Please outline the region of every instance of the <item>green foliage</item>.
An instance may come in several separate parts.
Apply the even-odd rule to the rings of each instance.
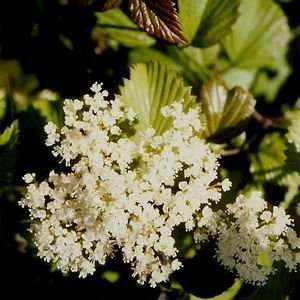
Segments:
[[[5,147],[9,149],[13,148],[16,145],[18,133],[18,123],[19,122],[15,121],[1,133],[0,138],[0,145],[1,147]]]
[[[120,90],[122,100],[127,106],[132,108],[140,121],[139,128],[143,129],[151,127],[159,134],[166,130],[171,124],[171,120],[163,117],[160,112],[161,108],[173,102],[183,100],[184,108],[187,108],[193,104],[195,99],[191,94],[191,89],[185,86],[183,80],[179,78],[175,72],[170,69],[165,65],[150,62],[146,64],[137,64],[131,68],[130,79],[124,79],[124,85]]]
[[[178,49],[177,47],[171,46],[167,47],[166,53],[164,53],[155,49],[151,49],[138,48],[131,51],[130,56],[130,61],[132,64],[142,62],[156,61],[166,65],[180,73],[189,84],[191,84],[196,91],[201,87],[201,84],[213,76],[209,66],[211,64],[216,60],[220,51],[220,47],[216,44],[215,46],[204,49],[197,48],[192,46],[187,47],[183,49]]]
[[[223,195],[217,208],[222,209],[241,192],[247,193],[255,189],[268,192],[266,185],[281,187],[280,204],[295,218],[296,229],[300,226],[300,104],[293,105],[299,94],[299,67],[293,59],[299,56],[298,41],[299,25],[293,29],[295,42],[289,45],[291,37],[284,1],[268,0],[104,0],[75,0],[57,4],[70,18],[56,10],[59,25],[47,9],[41,14],[46,1],[32,1],[39,4],[36,11],[23,17],[36,16],[24,28],[20,28],[17,40],[22,50],[13,49],[16,44],[16,34],[5,33],[4,37],[13,37],[10,47],[4,43],[6,38],[0,41],[0,52],[13,59],[0,61],[0,200],[8,200],[7,191],[19,188],[21,174],[28,170],[46,174],[53,167],[48,155],[49,149],[44,146],[45,133],[43,129],[45,122],[52,121],[60,127],[62,123],[61,98],[51,99],[41,96],[40,91],[44,89],[57,89],[58,95],[77,95],[94,81],[103,81],[110,92],[114,93],[123,76],[130,72],[130,79],[125,79],[119,94],[126,105],[133,108],[139,119],[138,130],[153,127],[159,135],[171,125],[171,120],[162,117],[159,109],[175,101],[183,100],[185,109],[193,105],[201,105],[206,128],[205,137],[221,156],[222,177],[230,177],[233,183],[231,190]],[[257,289],[254,294],[244,300],[286,299],[292,279],[280,265],[279,272],[272,276],[266,285]],[[177,239],[180,256],[189,263],[196,264],[197,250],[190,232],[183,232]],[[192,290],[184,291],[177,274],[171,288],[170,299],[184,299],[197,300],[204,299],[192,295],[198,293]],[[242,299],[239,293],[242,284],[238,280],[224,293],[209,299],[214,300]],[[100,274],[101,278],[117,287],[123,280],[123,274],[116,271],[107,270]],[[73,14],[79,4],[82,19],[78,31],[72,22]],[[71,84],[61,83],[56,78],[61,71],[69,76]],[[268,263],[268,254],[263,252],[257,259],[262,264]],[[66,66],[68,72],[61,67],[66,57],[58,57],[65,50],[68,54]],[[53,38],[47,46],[52,56],[44,53],[43,42]],[[199,278],[206,275],[207,270],[199,267]],[[45,35],[44,15],[46,21],[50,34]],[[77,80],[80,76],[80,87],[73,85],[72,80]],[[257,112],[252,118],[256,102],[257,98]],[[78,64],[80,72],[72,74]],[[14,26],[3,26],[3,31],[8,29]],[[293,16],[292,27],[297,22]],[[19,222],[14,214],[11,218]],[[28,36],[22,35],[27,29]],[[93,42],[99,43],[95,49]],[[198,95],[198,102],[193,94]],[[290,5],[298,1],[290,1]],[[195,274],[185,274],[191,277]]]
[[[240,10],[241,16],[233,27],[232,32],[223,41],[223,45],[226,52],[233,65],[246,68],[251,68],[269,66],[275,63],[279,59],[280,59],[287,48],[287,44],[290,38],[290,33],[286,17],[278,5],[272,0],[242,0],[241,3]]]
[[[137,25],[133,23],[127,15],[119,9],[113,9],[103,12],[99,12],[95,13],[97,18],[97,23],[101,26],[111,39],[127,47],[132,47],[149,46],[155,43],[155,40],[146,34],[145,32],[139,31]]]
[[[238,10],[239,4],[239,0],[207,0],[203,1],[193,0],[178,0],[180,19],[185,33],[195,47],[208,47],[214,45],[231,32],[231,26],[235,23],[239,15]]]
[[[225,84],[217,80],[213,81],[208,81],[202,88],[200,95],[200,100],[202,104],[206,122],[206,136],[215,141],[217,141],[231,137],[236,134],[239,133],[244,124],[254,111],[255,101],[253,97],[250,93],[239,87],[228,90]]]

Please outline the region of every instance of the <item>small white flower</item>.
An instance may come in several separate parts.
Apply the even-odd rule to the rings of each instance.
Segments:
[[[232,186],[232,185],[231,181],[227,178],[223,180],[222,183],[222,190],[225,192],[229,191]]]
[[[33,182],[35,178],[36,174],[34,173],[28,173],[24,175],[23,178],[24,182],[27,184],[29,184]]]

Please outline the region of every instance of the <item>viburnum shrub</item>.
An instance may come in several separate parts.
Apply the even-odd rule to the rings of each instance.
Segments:
[[[206,299],[223,300],[289,299],[298,276],[300,257],[299,217],[300,157],[300,92],[290,99],[282,92],[288,89],[287,79],[298,77],[287,51],[299,35],[299,27],[291,28],[279,0],[111,0],[93,1],[60,1],[57,5],[65,12],[83,10],[91,19],[84,45],[74,31],[69,36],[67,28],[57,32],[58,39],[76,61],[87,72],[73,77],[83,78],[86,94],[77,93],[76,84],[66,93],[39,83],[39,75],[25,74],[16,60],[0,61],[0,94],[0,197],[15,204],[24,231],[15,235],[20,251],[32,251],[49,265],[49,272],[56,270],[69,277],[74,273],[82,281],[101,272],[103,279],[118,287],[118,282],[124,273],[110,269],[112,260],[124,264],[134,279],[134,289],[142,285],[158,290],[160,299],[181,299],[200,300],[202,295],[184,283],[183,276],[204,278],[206,273],[219,273],[236,280],[226,288],[217,286]],[[201,256],[212,262],[212,271],[197,260]],[[32,39],[39,35],[41,29],[38,25],[29,32]],[[193,275],[185,267],[192,261],[196,267]],[[97,72],[93,68],[91,62],[97,63]]]

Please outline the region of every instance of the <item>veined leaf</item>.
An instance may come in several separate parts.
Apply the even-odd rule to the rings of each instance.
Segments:
[[[241,15],[235,25],[233,26],[232,31],[223,41],[224,48],[231,62],[236,66],[248,68],[262,67],[271,65],[281,58],[287,48],[287,45],[290,38],[290,33],[286,17],[278,5],[272,0],[241,0],[240,11]]]
[[[181,50],[175,47],[169,47],[168,52],[169,56],[176,62],[181,66],[182,70],[181,72],[187,81],[192,84],[194,88],[199,88],[201,84],[211,78],[211,73],[209,69],[209,65],[215,61],[219,53],[219,48],[217,45],[212,47],[204,49],[200,49],[195,47],[190,46],[186,48]]]
[[[183,31],[187,38],[191,41],[193,40],[199,27],[201,21],[201,17],[205,8],[206,2],[208,1],[204,0],[202,1],[196,0],[178,0],[179,15],[179,19],[182,25]]]
[[[154,44],[155,40],[147,34],[139,30],[136,24],[133,23],[128,16],[119,9],[114,9],[104,12],[99,12],[95,13],[97,18],[97,23],[102,26],[104,30],[108,35],[112,39],[121,44],[127,47],[135,47],[150,46]]]
[[[161,63],[166,64],[172,68],[180,73],[188,83],[192,85],[195,90],[199,89],[201,85],[211,77],[210,70],[210,65],[214,63],[219,53],[220,47],[217,45],[209,48],[201,49],[190,46],[183,49],[178,49],[178,47],[172,46],[167,47],[166,54],[159,51],[155,49],[149,48],[143,48],[133,49],[130,53],[130,58],[131,64],[135,63],[144,62],[157,61]]]
[[[138,26],[150,34],[157,37],[169,42],[177,44],[180,46],[184,46],[188,43],[184,35],[180,24],[178,18],[177,13],[175,7],[175,3],[171,0],[129,0],[129,8],[133,19]]]
[[[160,134],[166,130],[171,124],[171,120],[168,118],[164,118],[160,112],[161,108],[174,102],[177,101],[183,100],[185,110],[195,102],[195,98],[191,94],[191,88],[185,86],[183,80],[177,76],[176,72],[164,65],[154,62],[144,64],[137,64],[131,68],[130,79],[124,79],[124,85],[120,89],[121,99],[128,107],[132,108],[138,117],[140,129],[145,129],[151,127],[155,129],[158,134]]]
[[[244,124],[251,115],[253,113],[256,101],[250,93],[240,87],[236,87],[230,90],[228,90],[224,83],[216,80],[209,81],[203,86],[199,97],[203,107],[203,111],[206,121],[206,137],[212,140],[219,141],[233,136],[240,132]]]
[[[201,1],[197,0],[178,0],[179,10],[179,15],[185,34],[190,40],[195,47],[208,47],[214,45],[230,33],[231,28],[236,21],[239,15],[238,10],[240,0],[205,0]]]
[[[129,57],[130,65],[134,65],[138,63],[145,63],[153,61],[157,62],[161,64],[164,64],[173,69],[177,71],[181,71],[181,65],[175,62],[171,57],[160,51],[152,48],[147,48],[139,47],[141,48],[136,48],[131,50],[129,54]]]

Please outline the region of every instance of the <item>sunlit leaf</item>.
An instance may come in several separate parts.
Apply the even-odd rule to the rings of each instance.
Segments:
[[[180,19],[185,33],[195,47],[208,47],[214,45],[230,33],[231,28],[236,21],[239,15],[238,10],[240,0],[205,0],[201,1],[197,0],[178,0]]]
[[[191,41],[193,40],[196,34],[200,24],[202,15],[207,1],[205,0],[201,1],[197,0],[178,0],[179,14],[179,19],[182,25],[183,30],[185,35]]]
[[[168,46],[165,53],[155,49],[143,48],[133,49],[130,54],[130,59],[131,63],[155,61],[166,64],[172,68],[180,73],[188,83],[192,85],[195,90],[199,89],[201,85],[211,77],[210,66],[212,64],[216,61],[220,49],[217,45],[212,47],[203,49],[197,48],[191,46],[181,49],[175,46]]]
[[[245,122],[252,115],[256,101],[250,93],[240,87],[236,87],[228,90],[224,83],[217,80],[210,80],[202,87],[199,98],[202,104],[204,116],[205,116],[207,129],[206,130],[206,136],[213,140],[218,141],[224,138],[228,138],[233,136],[240,132]]]
[[[155,40],[148,35],[147,33],[143,32],[138,29],[137,25],[132,22],[128,16],[119,9],[113,9],[105,12],[99,12],[95,13],[97,18],[97,22],[104,30],[110,38],[123,45],[127,47],[132,47],[149,46],[155,43]]]
[[[240,11],[241,15],[233,27],[231,32],[223,41],[224,48],[230,60],[236,66],[253,68],[272,65],[275,62],[282,57],[283,53],[286,51],[288,42],[290,38],[290,33],[286,17],[280,7],[271,0],[241,0]]]
[[[156,49],[150,48],[145,48],[139,47],[141,48],[136,48],[131,50],[129,56],[130,65],[133,65],[139,63],[145,63],[153,61],[158,62],[161,64],[164,64],[173,69],[177,71],[180,71],[182,67],[168,55]]]
[[[157,37],[169,42],[177,44],[180,46],[184,46],[188,43],[183,33],[180,22],[179,22],[176,9],[175,4],[172,0],[129,0],[129,8],[133,19],[136,23],[141,28],[150,34]]]
[[[195,99],[191,94],[191,89],[185,86],[183,80],[179,78],[175,71],[164,65],[157,63],[152,62],[144,64],[137,64],[131,68],[130,79],[124,79],[124,85],[120,89],[122,101],[134,110],[139,120],[139,128],[144,129],[151,127],[159,134],[166,130],[171,124],[169,119],[163,117],[160,112],[161,108],[176,101],[184,100],[183,101],[185,109],[194,103]]]
[[[256,70],[254,69],[247,69],[235,68],[231,68],[226,72],[224,73],[222,77],[223,79],[226,83],[228,87],[240,86],[245,89],[250,90],[251,87],[256,75]]]

